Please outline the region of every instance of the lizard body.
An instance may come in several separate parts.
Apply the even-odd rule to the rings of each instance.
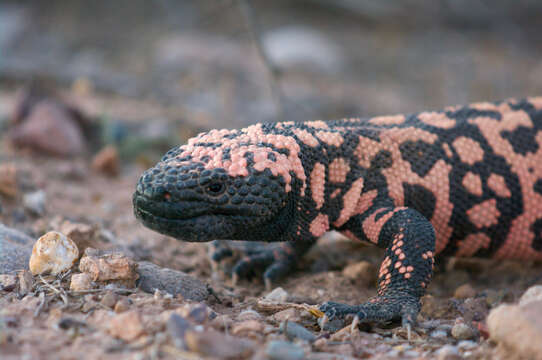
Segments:
[[[387,250],[378,275],[378,295],[364,304],[353,306],[329,302],[320,307],[329,317],[354,312],[361,321],[379,321],[402,318],[404,324],[411,325],[420,309],[419,300],[431,280],[435,255],[541,260],[542,256],[542,97],[494,103],[477,103],[462,107],[449,107],[442,111],[358,119],[258,124],[239,130],[212,130],[189,140],[187,144],[170,150],[157,165],[142,175],[133,198],[135,215],[150,229],[187,241],[207,241],[218,239],[266,241],[286,241],[281,248],[246,257],[234,267],[234,272],[241,275],[254,266],[266,266],[264,277],[269,280],[285,275],[316,240],[328,230],[338,230],[350,238],[370,242]]]

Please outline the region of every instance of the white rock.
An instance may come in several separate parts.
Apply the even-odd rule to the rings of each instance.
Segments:
[[[59,232],[51,231],[40,237],[34,245],[32,250],[32,254],[29,261],[29,268],[33,275],[42,274],[48,272],[54,275],[70,269],[78,258],[79,252],[75,243],[70,239]]]
[[[277,287],[272,291],[268,294],[265,297],[266,300],[278,303],[282,303],[286,302],[288,297],[288,293],[281,287]]]
[[[519,304],[520,306],[524,306],[528,304],[529,303],[542,300],[542,285],[535,285],[526,290],[519,300]]]
[[[289,26],[280,28],[268,32],[264,35],[263,40],[264,49],[274,64],[282,67],[303,66],[307,66],[312,67],[316,70],[323,71],[330,73],[335,73],[341,70],[345,62],[345,58],[341,48],[334,43],[323,34],[311,28],[296,26]]]

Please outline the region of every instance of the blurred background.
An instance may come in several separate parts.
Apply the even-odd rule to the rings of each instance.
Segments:
[[[277,1],[252,0],[248,2],[225,0],[178,1],[172,0],[143,1],[139,0],[99,1],[72,0],[23,1],[4,1],[0,2],[0,89],[4,94],[38,79],[86,98],[78,105],[91,116],[106,116],[114,120],[153,121],[152,131],[159,133],[169,126],[205,128],[220,127],[240,127],[260,121],[326,119],[417,111],[482,100],[493,100],[539,94],[542,86],[542,41],[542,2],[533,0],[513,1],[478,1],[456,0],[422,1],[317,0]],[[267,65],[258,51],[260,45],[270,61]],[[178,127],[175,132],[181,140],[186,136]],[[0,116],[6,118],[7,109],[1,108]],[[273,96],[273,82],[280,94]],[[251,11],[242,8],[248,3]],[[270,80],[270,71],[276,80]]]

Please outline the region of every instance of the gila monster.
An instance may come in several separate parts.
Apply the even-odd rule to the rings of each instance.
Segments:
[[[135,215],[147,227],[179,239],[197,242],[218,239],[258,241],[284,241],[281,246],[243,257],[232,271],[241,276],[254,267],[265,268],[264,278],[268,281],[287,274],[295,267],[297,259],[328,230],[336,230],[355,240],[368,241],[386,250],[378,276],[377,295],[361,305],[352,306],[328,301],[319,307],[330,318],[354,313],[356,321],[365,322],[399,320],[410,330],[420,309],[420,300],[432,278],[435,255],[466,257],[482,257],[542,260],[542,96],[528,99],[450,107],[442,111],[361,119],[355,118],[332,121],[285,122],[256,124],[240,130],[212,130],[190,139],[187,144],[169,150],[158,164],[144,173],[138,182],[133,201]]]

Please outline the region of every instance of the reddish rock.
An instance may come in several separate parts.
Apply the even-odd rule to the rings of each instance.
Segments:
[[[118,152],[116,147],[109,145],[102,149],[99,153],[94,156],[92,163],[92,168],[97,171],[109,176],[117,176],[120,171],[120,162]]]
[[[73,291],[79,291],[88,290],[92,288],[92,281],[91,276],[85,273],[80,273],[78,274],[73,274],[71,277],[70,286],[70,290]]]
[[[86,149],[86,145],[81,128],[77,123],[76,120],[68,110],[64,107],[52,100],[43,100],[30,109],[29,116],[10,130],[9,138],[15,146],[30,148],[35,151],[43,152],[53,155],[67,157],[76,156],[84,153]]]
[[[17,174],[18,172],[16,166],[13,164],[0,164],[0,194],[9,197],[15,197],[18,193]]]
[[[144,333],[145,331],[141,318],[140,314],[136,311],[132,310],[117,315],[112,318],[109,324],[108,328],[108,332],[113,336],[121,339],[128,342],[132,341],[136,339]]]
[[[130,258],[121,253],[105,252],[101,252],[91,248],[87,248],[83,257],[81,258],[79,266],[80,271],[84,272],[90,275],[93,281],[99,281],[120,280],[126,287],[135,287],[135,281],[139,277],[136,271],[138,265]]]

